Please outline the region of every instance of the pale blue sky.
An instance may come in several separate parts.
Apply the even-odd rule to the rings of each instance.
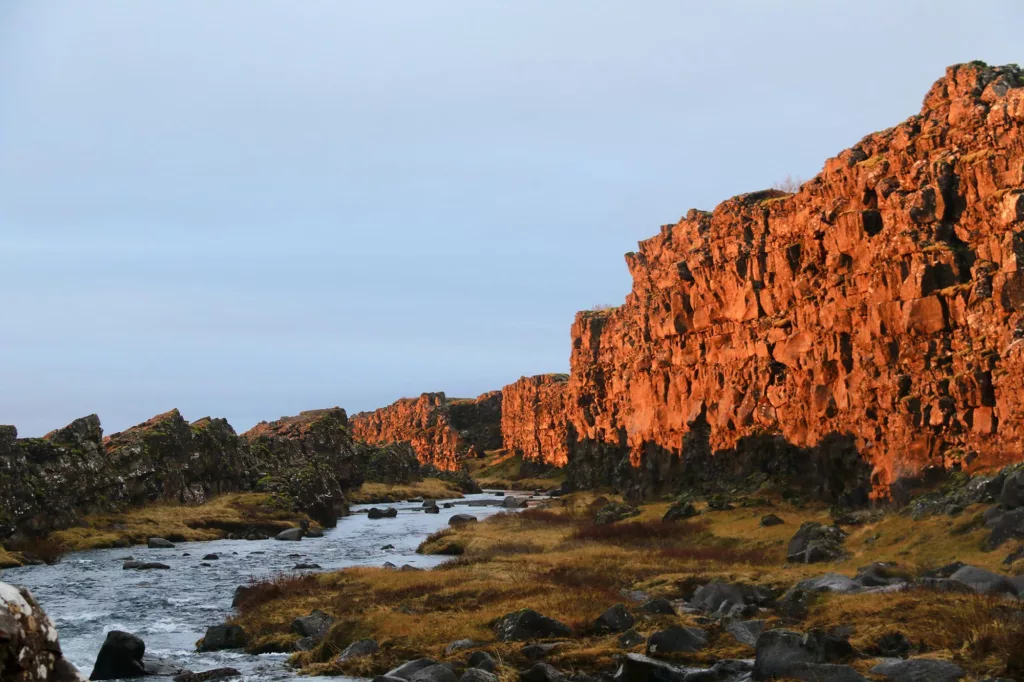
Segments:
[[[916,112],[925,92],[948,64],[978,58],[994,63],[1021,61],[1024,2],[1002,1],[698,2],[659,0],[261,1],[1,0],[0,10],[0,420],[34,436],[96,411],[110,433],[177,406],[187,418],[226,416],[240,431],[263,419],[336,404],[357,412],[431,389],[472,396],[532,373],[568,370],[570,324],[577,309],[621,301],[630,285],[622,254],[692,207],[711,208],[727,196],[768,186],[790,174],[810,178],[828,156]]]

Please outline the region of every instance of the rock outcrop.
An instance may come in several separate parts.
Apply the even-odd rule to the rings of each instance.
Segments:
[[[770,190],[734,197],[710,212],[694,210],[625,256],[634,284],[621,307],[579,313],[575,319],[565,422],[547,417],[542,398],[506,401],[505,445],[552,462],[568,461],[571,482],[578,487],[609,485],[636,496],[714,481],[769,474],[784,477],[819,498],[850,503],[889,497],[891,484],[933,468],[974,472],[1022,459],[1024,428],[1024,137],[1024,73],[1017,67],[991,67],[977,62],[950,67],[928,92],[920,113],[843,151],[794,194]],[[539,413],[546,426],[532,427],[528,421]]]
[[[87,513],[114,512],[162,500],[197,505],[216,493],[253,490],[275,493],[324,525],[333,525],[344,508],[344,489],[360,484],[363,468],[358,464],[380,460],[369,448],[356,455],[344,409],[311,411],[270,423],[263,422],[241,436],[223,419],[204,418],[190,424],[175,409],[105,439],[97,416],[84,417],[41,438],[18,439],[15,427],[0,426],[0,541],[16,541],[74,525]]]
[[[545,374],[523,378],[503,388],[501,426],[504,448],[522,456],[524,461],[563,468],[569,461],[568,422],[570,414],[568,396],[569,374]]]
[[[442,471],[455,471],[459,469],[464,458],[481,456],[485,451],[501,447],[502,392],[497,391],[484,394],[474,400],[464,399],[448,399],[443,392],[422,394],[419,398],[403,398],[386,407],[354,415],[351,420],[353,435],[358,439],[371,444],[409,443],[422,464],[432,466]]]
[[[63,658],[57,632],[49,618],[36,602],[27,589],[0,582],[0,682],[84,682],[84,678],[70,662]]]

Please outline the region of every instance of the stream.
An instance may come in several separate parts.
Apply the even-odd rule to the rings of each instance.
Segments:
[[[299,542],[227,540],[180,543],[173,549],[150,549],[143,545],[125,549],[104,549],[69,553],[56,565],[8,569],[0,573],[1,581],[27,586],[57,627],[64,655],[87,677],[108,631],[121,629],[144,639],[147,653],[172,659],[181,666],[197,672],[218,667],[236,667],[247,680],[278,680],[295,676],[285,664],[288,654],[251,655],[235,651],[196,653],[194,643],[204,635],[208,626],[220,624],[233,613],[231,604],[236,586],[280,573],[294,573],[296,563],[318,564],[325,572],[351,566],[409,565],[429,569],[450,557],[416,555],[415,550],[427,535],[447,526],[451,515],[467,512],[481,520],[504,509],[499,506],[469,506],[471,502],[501,501],[493,492],[451,500],[456,505],[437,514],[424,514],[421,502],[354,506],[353,512],[373,506],[397,508],[398,517],[372,521],[359,512],[339,519],[337,527],[326,531],[324,538],[306,538]],[[124,571],[121,564],[127,555],[144,562],[160,562],[170,565],[170,570]],[[220,559],[203,562],[204,554],[217,554]]]

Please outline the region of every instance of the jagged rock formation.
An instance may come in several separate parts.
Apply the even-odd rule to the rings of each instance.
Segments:
[[[62,654],[57,632],[49,618],[27,589],[0,582],[0,682],[84,682],[85,678],[79,672]]]
[[[259,425],[240,437],[224,419],[204,418],[190,424],[175,410],[156,416],[146,422],[104,439],[99,419],[93,414],[40,438],[18,439],[15,427],[0,426],[0,540],[39,535],[75,524],[82,516],[96,512],[114,512],[156,501],[176,501],[189,504],[203,503],[210,495],[224,492],[254,490],[278,493],[292,499],[296,509],[307,513],[324,525],[333,525],[344,508],[344,489],[360,484],[362,471],[356,462],[373,460],[369,453],[356,457],[344,410],[335,407]]]
[[[522,456],[525,462],[541,463],[562,468],[568,464],[569,456],[568,429],[569,407],[568,396],[569,374],[545,374],[523,378],[503,388],[501,427],[505,448]]]
[[[975,470],[1021,459],[1024,429],[1024,191],[1024,75],[1019,67],[952,66],[927,94],[922,111],[894,128],[870,135],[826,163],[823,171],[793,195],[773,190],[738,196],[707,212],[694,210],[626,256],[634,288],[619,308],[577,314],[573,329],[567,436],[574,481],[580,486],[604,481],[640,495],[699,474],[702,467],[738,475],[769,469],[827,478],[811,482],[826,497],[888,496],[891,483],[933,467]]]
[[[455,471],[461,467],[461,460],[481,455],[484,451],[501,447],[501,415],[502,395],[500,391],[482,394],[476,400],[460,399],[448,399],[443,392],[422,394],[419,398],[405,398],[375,411],[356,414],[351,419],[353,434],[357,439],[373,444],[381,444],[407,442],[412,446],[422,464],[432,466],[442,471]]]

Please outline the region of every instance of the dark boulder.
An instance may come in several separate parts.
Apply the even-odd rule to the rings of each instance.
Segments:
[[[247,639],[244,629],[236,624],[226,624],[208,627],[205,635],[198,645],[197,650],[203,652],[216,651],[228,649],[240,649],[245,647]]]
[[[598,632],[606,633],[623,632],[633,627],[635,620],[626,607],[622,604],[617,604],[608,609],[597,618],[595,622],[595,627]]]
[[[815,522],[805,522],[790,541],[787,550],[787,560],[796,563],[812,563],[838,560],[844,556],[842,545],[846,535],[838,526],[828,526]]]
[[[882,587],[896,585],[908,582],[906,575],[898,569],[895,564],[883,562],[876,562],[866,566],[859,568],[854,581],[858,584],[864,587]]]
[[[458,682],[458,679],[450,666],[439,663],[421,669],[416,672],[409,678],[410,682]]]
[[[648,639],[645,653],[649,656],[677,653],[691,653],[704,648],[708,643],[707,633],[699,628],[687,627],[671,627],[665,630],[653,633]]]
[[[426,507],[423,509],[424,513],[431,514],[440,514],[440,508],[436,506]]]
[[[671,602],[663,598],[654,598],[645,602],[639,607],[641,611],[652,614],[663,615],[676,615],[675,609]]]
[[[473,523],[478,521],[477,517],[467,514],[454,514],[449,520],[449,526],[457,526],[469,523]]]
[[[1014,509],[1024,507],[1024,469],[1008,474],[1005,479],[999,497],[999,504],[1007,508]]]
[[[220,556],[214,553],[210,553],[203,556],[202,559],[204,561],[208,561],[219,560]]]
[[[494,673],[478,668],[468,668],[462,675],[459,682],[498,682],[499,678]]]
[[[416,673],[438,664],[436,660],[424,658],[409,661],[389,671],[385,675],[386,677],[397,678],[407,680],[411,680]]]
[[[115,630],[108,632],[99,652],[89,680],[104,680],[139,677],[146,675],[146,669],[142,659],[145,653],[145,645],[143,640],[129,633]]]
[[[906,660],[886,660],[873,667],[870,672],[893,682],[955,682],[966,676],[966,671],[951,662],[932,659],[908,659]]]
[[[771,513],[762,517],[759,525],[762,527],[770,527],[784,524],[785,522],[783,519],[776,515]]]
[[[724,611],[735,605],[750,605],[759,606],[770,602],[772,596],[766,590],[750,585],[726,583],[722,581],[713,581],[697,589],[690,600],[690,605],[709,613]]]
[[[725,629],[741,643],[751,647],[756,647],[757,641],[764,630],[765,626],[765,621],[759,620],[731,620],[725,624]]]
[[[950,576],[950,580],[969,586],[975,592],[981,594],[1007,594],[1017,596],[1016,586],[1006,577],[988,570],[972,566],[963,566]]]
[[[300,527],[298,528],[293,528],[285,530],[275,536],[275,540],[284,541],[301,541],[306,531]]]
[[[985,521],[985,527],[991,531],[984,544],[984,549],[995,550],[1008,540],[1017,539],[1024,539],[1024,507],[1008,511],[999,510],[994,508],[994,512]]]
[[[620,647],[628,649],[635,647],[645,642],[646,638],[634,629],[630,629],[620,635],[617,641]]]
[[[803,680],[814,680],[842,682],[865,680],[849,666],[834,664],[852,657],[853,649],[845,638],[820,631],[812,631],[806,634],[783,630],[768,630],[757,639],[753,679],[763,680],[788,677]]]
[[[753,669],[753,661],[746,660],[724,659],[716,662],[711,668],[706,670],[688,671],[684,682],[746,682],[750,680],[750,674]]]
[[[891,632],[882,636],[873,644],[869,647],[868,652],[872,655],[885,658],[907,658],[913,649],[913,644],[906,636],[899,632]]]
[[[375,519],[394,518],[398,516],[398,511],[396,508],[390,507],[384,510],[374,507],[369,509],[367,513],[369,519]]]
[[[614,677],[614,682],[686,682],[688,672],[678,667],[640,654],[630,653],[623,657],[622,662]]]
[[[688,519],[697,516],[699,513],[691,502],[673,505],[668,509],[663,517],[663,522],[673,522]]]
[[[129,561],[124,563],[123,570],[169,570],[171,566],[158,562],[147,562]]]
[[[485,651],[476,651],[468,657],[467,664],[469,668],[474,668],[492,672],[497,669],[497,663],[491,654]]]
[[[297,650],[309,650],[321,643],[335,621],[334,617],[319,610],[315,610],[307,616],[296,618],[291,625],[291,631],[302,637],[296,644]]]
[[[166,549],[175,548],[175,544],[163,538],[157,537],[152,537],[147,540],[147,545],[149,548],[160,549]]]
[[[321,565],[314,563],[297,563],[293,568],[293,570],[318,570],[322,569]]]
[[[173,677],[173,682],[207,682],[241,676],[241,672],[236,669],[228,667],[224,667],[197,673],[189,672],[179,674]]]
[[[561,647],[563,643],[557,642],[552,643],[546,643],[530,644],[522,647],[521,654],[530,661],[537,661],[543,659],[552,652]]]
[[[572,632],[570,627],[558,621],[543,615],[531,609],[524,609],[505,615],[495,622],[494,627],[497,637],[500,641],[524,640],[550,637],[569,636]]]
[[[565,679],[565,675],[553,667],[543,662],[538,662],[528,669],[520,672],[520,680],[523,682],[563,682]]]

